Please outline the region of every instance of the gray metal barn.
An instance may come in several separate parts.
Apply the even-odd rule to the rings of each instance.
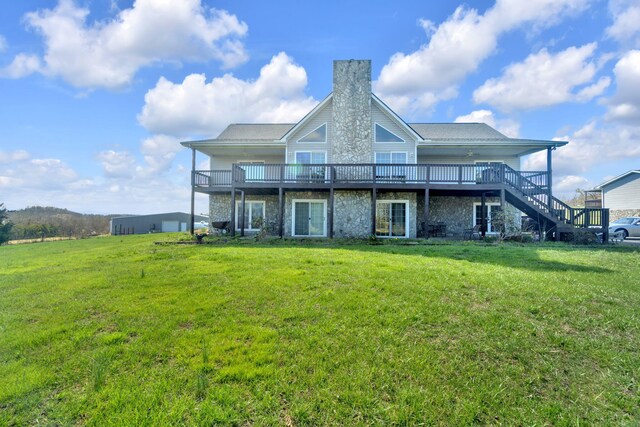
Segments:
[[[167,213],[144,215],[131,215],[115,217],[110,220],[110,231],[112,235],[143,234],[163,232],[184,232],[189,231],[190,214],[179,212]],[[200,215],[195,215],[195,229],[200,228],[207,227],[208,218]]]

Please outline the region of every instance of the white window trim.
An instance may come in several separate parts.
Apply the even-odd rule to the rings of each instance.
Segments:
[[[410,213],[409,209],[410,207],[409,200],[404,199],[402,200],[376,200],[376,222],[377,220],[377,214],[378,204],[405,203],[405,213],[406,211],[405,220],[405,236],[380,236],[376,235],[377,238],[409,238],[410,234],[410,228],[409,230],[410,220]]]
[[[249,219],[248,224],[244,224],[245,226],[244,231],[259,231],[261,228],[252,228],[251,226],[252,214],[252,210],[250,206],[251,203],[261,203],[263,206],[263,220],[266,221],[266,204],[264,200],[245,200],[245,209],[249,208]],[[241,201],[236,201],[236,208],[235,217],[236,231],[240,231],[240,223],[239,219],[241,208]]]
[[[407,161],[409,161],[409,152],[407,151],[392,151],[390,150],[386,151],[382,150],[378,150],[374,152],[374,163],[378,164],[377,158],[379,153],[380,154],[389,154],[393,157],[393,154],[405,154],[405,163],[397,163],[400,164],[411,164]]]
[[[328,126],[327,122],[324,122],[312,130],[300,137],[295,143],[306,144],[327,143],[328,133]],[[322,126],[326,126],[325,137],[324,141],[300,141],[309,135],[314,132]]]
[[[474,202],[473,205],[473,215],[471,227],[475,227],[477,221],[476,210],[477,207],[482,205],[482,203],[480,202]],[[491,210],[493,210],[489,207],[496,206],[501,206],[501,204],[497,202],[488,202],[484,204],[488,207],[488,215],[490,218],[491,214]],[[491,229],[492,231],[486,231],[486,234],[498,234],[498,232],[493,231],[491,223],[488,221],[487,227]]]
[[[294,153],[294,164],[301,164],[303,163],[298,163],[297,159],[298,153],[311,153],[309,154],[318,153],[322,153],[324,154],[324,158],[325,160],[323,164],[327,164],[327,151],[325,150],[296,150]],[[311,163],[314,164],[316,163]]]
[[[374,141],[375,143],[386,144],[402,144],[406,143],[406,140],[398,135],[396,133],[391,131],[384,126],[377,122],[374,122]],[[401,139],[401,141],[378,141],[377,136],[376,126],[379,126],[388,132],[392,134]]]
[[[327,237],[327,200],[323,199],[293,199],[291,207],[292,208],[291,233],[292,237]],[[323,203],[323,235],[295,235],[295,209],[296,203]]]

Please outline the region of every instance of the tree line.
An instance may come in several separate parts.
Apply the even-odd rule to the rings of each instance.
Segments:
[[[0,225],[7,228],[3,233],[11,240],[16,240],[53,237],[82,237],[94,235],[105,234],[109,232],[109,223],[112,216],[108,215],[82,214],[59,208],[35,206],[13,211],[8,211],[0,203]]]

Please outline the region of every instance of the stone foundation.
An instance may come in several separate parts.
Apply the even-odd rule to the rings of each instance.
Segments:
[[[367,238],[371,233],[371,191],[334,191],[334,234],[337,237],[350,238]]]
[[[278,196],[247,195],[244,202],[253,201],[265,201],[265,229],[268,234],[278,235]],[[213,194],[209,196],[209,213],[211,222],[222,221],[231,221],[231,194]],[[240,197],[236,196],[236,201],[240,202]]]

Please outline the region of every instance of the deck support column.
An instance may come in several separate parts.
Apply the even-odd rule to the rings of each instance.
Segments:
[[[547,194],[548,200],[548,205],[549,211],[553,216],[552,209],[553,209],[552,202],[552,151],[556,147],[547,147],[547,178],[548,196]]]
[[[245,222],[245,191],[241,189],[240,195],[241,193],[241,209],[240,214],[241,214],[239,222],[240,226],[240,236],[244,238],[246,225]]]
[[[484,239],[486,236],[487,227],[486,208],[486,193],[482,192],[481,195],[481,237]]]
[[[236,192],[235,187],[232,187],[231,194],[231,207],[230,228],[230,234],[232,237],[235,236],[235,228],[236,230],[235,222],[235,218]]]
[[[423,231],[425,239],[429,238],[428,222],[429,216],[429,187],[426,187],[424,191],[425,203],[424,201],[423,222]]]
[[[192,161],[191,182],[190,217],[190,226],[189,230],[191,235],[194,235],[195,221],[195,174],[196,156],[196,152],[195,148],[191,148],[192,152]]]
[[[371,207],[371,235],[374,236],[376,235],[376,217],[377,195],[377,190],[374,186],[374,188],[372,188]]]
[[[284,237],[284,191],[282,187],[279,187],[278,194],[279,197],[278,202],[279,209],[278,218],[279,237],[282,238]]]
[[[333,239],[334,235],[334,189],[335,188],[331,187],[329,193],[329,201],[328,224],[328,237]]]

